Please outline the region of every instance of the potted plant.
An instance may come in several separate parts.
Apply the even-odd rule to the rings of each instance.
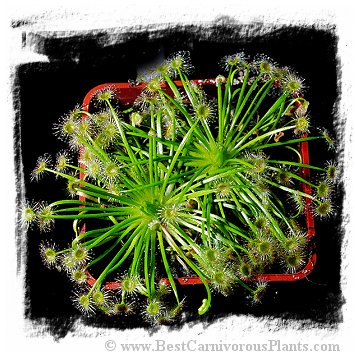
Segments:
[[[179,295],[179,284],[190,283],[204,284],[205,291],[198,314],[205,314],[211,305],[212,293],[233,294],[237,285],[246,288],[256,302],[260,301],[270,280],[292,280],[306,276],[312,269],[316,257],[313,250],[314,216],[321,219],[331,216],[333,209],[331,199],[332,189],[337,177],[336,165],[328,161],[323,168],[311,164],[308,155],[308,141],[324,140],[333,146],[333,140],[325,129],[320,135],[310,134],[311,118],[309,114],[309,103],[304,96],[304,81],[288,68],[279,66],[267,56],[261,55],[249,61],[243,52],[222,59],[225,74],[207,80],[189,80],[192,67],[188,52],[178,52],[170,57],[154,71],[148,73],[135,84],[106,84],[96,87],[88,93],[82,105],[75,108],[55,125],[56,134],[68,144],[67,150],[58,153],[54,164],[47,154],[39,158],[31,178],[36,181],[49,173],[64,180],[70,197],[50,203],[26,204],[22,211],[22,220],[26,227],[36,223],[43,232],[53,228],[55,220],[73,220],[73,236],[68,245],[57,242],[53,245],[41,243],[40,252],[46,265],[65,271],[76,286],[73,299],[77,307],[87,315],[99,310],[108,315],[126,314],[136,310],[153,323],[172,322],[183,309],[185,299]],[[68,152],[75,152],[73,159]]]

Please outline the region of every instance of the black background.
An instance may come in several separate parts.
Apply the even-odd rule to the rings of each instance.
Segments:
[[[310,110],[313,120],[313,129],[323,126],[338,134],[338,140],[341,147],[341,118],[337,118],[336,103],[339,98],[338,85],[340,78],[338,67],[336,29],[331,27],[279,27],[262,36],[263,24],[239,25],[227,18],[202,26],[170,26],[162,30],[134,29],[115,35],[107,31],[98,31],[94,34],[58,37],[55,33],[25,33],[22,41],[31,41],[37,52],[48,56],[50,62],[24,64],[16,68],[13,92],[18,116],[15,127],[15,149],[18,179],[23,173],[27,199],[51,201],[64,196],[65,183],[47,177],[39,183],[30,182],[30,173],[35,165],[37,157],[47,152],[53,155],[64,146],[53,134],[53,124],[63,115],[80,103],[88,91],[96,85],[107,82],[124,82],[136,78],[137,68],[158,58],[163,58],[179,50],[189,50],[196,69],[192,78],[209,78],[223,72],[219,64],[221,57],[243,50],[250,56],[260,53],[266,54],[280,64],[292,67],[306,80],[307,90],[304,97],[311,102]],[[335,328],[342,319],[341,313],[342,297],[340,289],[341,238],[342,188],[340,185],[335,197],[336,215],[330,220],[317,222],[316,230],[318,261],[308,279],[290,283],[272,283],[262,304],[253,306],[239,289],[232,297],[214,296],[211,311],[201,318],[197,313],[204,287],[184,288],[189,303],[187,321],[204,321],[208,323],[228,313],[280,317],[285,325],[295,320],[303,323],[306,328],[309,324],[327,328]],[[72,239],[70,225],[60,224],[54,232],[44,235],[35,229],[28,232],[25,244],[27,249],[26,284],[26,317],[34,322],[44,326],[57,338],[64,337],[80,314],[71,304],[72,285],[64,274],[45,268],[40,259],[38,247],[41,240],[49,238],[63,246]],[[126,328],[147,325],[135,317],[112,317],[96,316],[92,318],[84,318],[85,323],[95,326]],[[316,144],[311,144],[311,163],[323,164],[325,159],[337,154],[321,148]]]

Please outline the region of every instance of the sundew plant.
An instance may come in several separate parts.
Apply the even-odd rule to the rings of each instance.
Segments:
[[[71,220],[74,226],[60,242],[38,244],[45,265],[61,270],[74,282],[73,302],[86,316],[101,312],[113,317],[135,312],[151,323],[170,323],[188,306],[188,298],[181,296],[177,277],[195,276],[205,288],[197,314],[205,314],[211,306],[213,294],[220,293],[226,296],[246,290],[255,302],[260,302],[267,286],[266,282],[255,277],[267,272],[295,273],[304,267],[310,254],[304,212],[325,220],[334,210],[331,198],[337,176],[337,166],[328,160],[321,168],[305,161],[299,146],[309,141],[319,140],[319,144],[333,145],[334,141],[326,130],[315,134],[311,133],[312,121],[309,111],[310,104],[304,96],[305,81],[289,68],[280,66],[264,54],[250,60],[243,52],[222,58],[223,73],[210,80],[189,80],[193,69],[188,52],[177,52],[157,68],[142,77],[137,97],[129,106],[120,104],[120,91],[114,86],[106,86],[96,92],[89,108],[76,107],[55,124],[55,134],[68,145],[54,160],[46,154],[39,158],[32,174],[32,180],[47,179],[46,173],[63,180],[68,196],[54,202],[26,203],[22,209],[22,220],[25,226],[37,225],[40,231],[49,234],[56,220]]]

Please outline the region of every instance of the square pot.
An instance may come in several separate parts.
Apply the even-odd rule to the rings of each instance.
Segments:
[[[311,244],[308,259],[304,267],[296,273],[269,273],[257,274],[253,276],[253,281],[261,281],[266,282],[297,281],[304,278],[311,273],[316,263],[316,257],[314,237],[315,237],[314,219],[314,215],[310,207],[311,200],[306,197],[304,210],[305,222],[305,226],[307,233],[307,238]],[[136,85],[129,83],[105,83],[97,86],[88,91],[83,101],[82,106],[83,110],[89,112],[89,108],[95,95],[101,90],[108,88],[112,89],[121,105],[126,106],[132,105],[135,100],[146,86],[144,83]],[[176,279],[176,283],[180,285],[187,285],[202,284],[201,278],[193,276],[183,276]],[[309,164],[309,160],[308,141],[299,142],[299,147],[302,163]],[[209,87],[212,88],[216,86],[216,81],[213,79],[206,79],[204,80],[191,80],[196,84],[205,88]],[[310,168],[300,168],[300,176],[309,181],[310,175]],[[120,282],[105,282],[105,289],[118,289],[120,286]],[[301,185],[301,191],[310,195],[313,192],[310,186],[302,182]],[[161,88],[173,97],[171,89],[165,83],[161,83]],[[88,282],[91,286],[95,283],[96,279],[87,272],[88,278]],[[182,86],[181,81],[174,81],[178,88]],[[169,284],[169,278],[163,278],[160,280]],[[84,173],[80,171],[80,179],[84,179]],[[80,196],[79,199],[85,201],[84,197]],[[85,224],[82,228],[83,233],[85,230]],[[85,119],[85,114],[82,118]]]

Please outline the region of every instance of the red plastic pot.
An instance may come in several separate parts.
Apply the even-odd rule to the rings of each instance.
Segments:
[[[141,92],[145,88],[145,84],[133,85],[129,83],[104,83],[93,88],[88,92],[84,98],[82,106],[83,110],[88,111],[91,101],[98,91],[107,88],[111,88],[114,92],[121,105],[126,106],[132,105],[134,101]],[[253,276],[253,280],[258,281],[273,282],[286,282],[297,281],[304,278],[311,273],[316,263],[315,242],[311,246],[310,255],[306,265],[299,271],[295,273],[273,273],[257,274]],[[315,236],[314,219],[314,214],[310,208],[311,200],[306,197],[305,212],[305,217],[307,233],[307,239],[311,239]],[[187,285],[202,284],[201,279],[193,276],[177,277],[176,282],[181,285]],[[303,164],[309,164],[309,159],[308,142],[301,142],[299,147]],[[216,86],[215,79],[206,79],[204,80],[193,80],[194,83],[205,86]],[[120,282],[106,282],[105,289],[111,290],[120,288]],[[301,168],[300,175],[308,181],[310,177],[310,168]],[[312,190],[310,186],[301,182],[301,189],[304,193],[311,194]],[[88,278],[88,282],[91,286],[95,284],[96,279],[87,272]],[[172,90],[163,82],[162,87],[168,94],[173,95]],[[169,280],[165,277],[160,280],[169,284]],[[181,81],[175,81],[176,86],[182,86]],[[84,174],[80,171],[80,178],[83,179]],[[84,201],[86,199],[80,196],[80,200]],[[86,230],[84,225],[83,230]]]

